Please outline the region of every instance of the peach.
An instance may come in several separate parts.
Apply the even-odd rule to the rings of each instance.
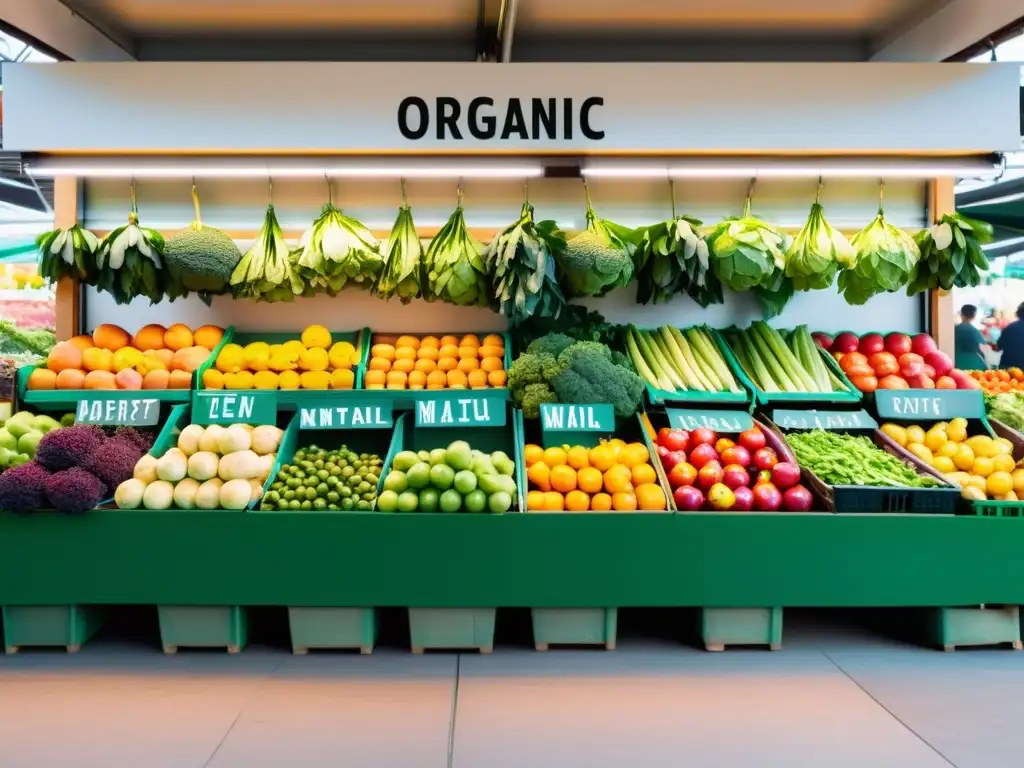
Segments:
[[[57,374],[56,381],[56,389],[84,389],[86,375],[84,371],[77,369],[66,369]]]
[[[168,328],[164,334],[164,346],[169,349],[175,351],[187,348],[193,346],[193,335],[191,330],[188,326],[181,323],[176,323]]]
[[[163,325],[157,324],[149,324],[140,329],[135,335],[133,342],[133,346],[143,351],[160,349],[164,348],[164,336],[166,329]]]
[[[94,344],[91,336],[83,334],[74,336],[67,340],[67,343],[71,344],[77,347],[78,349],[83,350],[94,346]]]
[[[108,349],[100,347],[94,347],[85,350],[82,354],[82,367],[89,371],[103,371],[112,372],[114,367],[114,354]]]
[[[142,380],[142,389],[167,389],[169,384],[170,374],[166,369],[154,369],[146,373]]]
[[[56,373],[68,369],[78,369],[82,367],[82,351],[76,346],[69,342],[62,342],[55,345],[48,354],[46,366],[48,369]]]
[[[190,373],[196,370],[210,356],[210,350],[202,346],[192,346],[176,351],[174,354],[171,365],[172,368],[186,371]]]
[[[58,374],[53,371],[46,368],[38,367],[31,372],[27,384],[27,388],[31,390],[51,390],[55,388]]]
[[[85,375],[84,389],[103,390],[113,390],[118,388],[115,379],[114,374],[108,371],[98,370],[94,370]]]
[[[224,331],[220,327],[212,325],[205,325],[196,329],[193,334],[193,343],[198,346],[202,346],[212,350],[219,344],[223,336]]]
[[[131,340],[131,336],[121,327],[111,324],[100,324],[93,332],[93,341],[96,346],[113,352],[129,344]]]
[[[170,368],[173,359],[174,353],[171,349],[160,349],[158,350],[149,350],[143,353],[145,357],[151,357],[161,362],[164,368]]]
[[[192,381],[192,374],[188,372],[180,370],[174,370],[170,372],[168,386],[171,389],[190,389]]]
[[[142,389],[143,376],[129,367],[118,372],[115,377],[115,383],[119,389],[132,390]]]

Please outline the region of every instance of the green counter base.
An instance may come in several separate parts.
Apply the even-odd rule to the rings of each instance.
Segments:
[[[290,607],[288,611],[289,623],[293,653],[297,655],[307,654],[310,649],[359,649],[363,655],[372,653],[377,638],[377,612],[372,608]]]
[[[934,643],[945,651],[952,651],[959,647],[975,646],[996,646],[1007,645],[1018,651],[1022,648],[1019,607],[1015,606],[1003,607],[978,607],[940,608],[934,609],[931,624],[934,629]]]
[[[4,649],[7,654],[17,653],[22,647],[65,647],[68,653],[76,653],[83,644],[89,640],[102,625],[106,617],[104,610],[93,606],[72,605],[22,606],[9,606],[2,607]]]
[[[493,652],[496,609],[492,608],[410,608],[408,612],[409,618],[411,649],[413,654],[421,654],[428,649],[478,649],[483,655]]]
[[[547,651],[551,645],[602,645],[608,650],[614,650],[616,646],[618,609],[613,608],[536,608],[531,610],[532,623],[535,649],[539,651]]]
[[[766,646],[772,650],[780,650],[782,643],[782,630],[783,610],[779,607],[771,608],[704,608],[700,610],[700,630],[702,642],[707,651],[720,652],[731,646]]]
[[[244,608],[237,606],[175,606],[159,605],[158,611],[161,640],[164,652],[168,654],[175,654],[179,647],[224,648],[231,654],[240,652],[247,642],[247,618]]]

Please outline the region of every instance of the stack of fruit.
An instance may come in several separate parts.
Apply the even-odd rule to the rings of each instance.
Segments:
[[[938,422],[926,430],[918,425],[907,426],[890,423],[881,426],[882,432],[913,455],[942,474],[948,481],[961,488],[964,498],[974,501],[996,500],[1001,501],[1015,501],[1024,498],[1024,468],[1019,468],[1012,455],[1014,445],[1005,438],[986,435],[969,436],[967,419],[955,418],[947,422]]]
[[[689,431],[682,429],[662,428],[657,434],[657,451],[668,478],[676,508],[681,511],[694,511],[704,509],[720,511],[808,511],[813,501],[810,491],[800,484],[800,469],[795,462],[781,461],[775,449],[768,447],[765,433],[756,425],[734,437],[719,437],[712,429],[700,428]]]
[[[975,370],[967,372],[972,379],[977,382],[982,391],[986,394],[993,395],[1011,392],[1024,392],[1024,370],[1014,367],[1008,369],[988,370],[983,371]]]
[[[334,342],[331,332],[323,325],[310,325],[302,331],[300,339],[293,339],[277,345],[258,340],[245,346],[233,343],[225,344],[219,353],[214,364],[202,374],[202,386],[207,389],[225,389],[236,390],[353,389],[355,384],[355,369],[360,361],[360,354],[353,344],[347,341]]]
[[[848,378],[861,392],[872,392],[878,389],[977,389],[979,384],[964,372],[953,368],[953,362],[947,354],[938,350],[935,342],[928,334],[918,334],[912,337],[901,333],[890,333],[884,337],[877,333],[869,333],[859,338],[851,332],[842,332],[834,338],[822,333],[815,333],[814,337],[819,346],[833,355]]]
[[[45,363],[31,372],[27,385],[29,390],[73,389],[126,390],[151,389],[190,389],[192,381],[192,374],[208,357],[221,340],[224,330],[215,326],[203,326],[193,330],[181,323],[166,328],[155,324],[144,326],[133,337],[116,325],[102,324],[90,335],[79,335],[53,346]]]
[[[667,507],[667,499],[658,481],[647,447],[641,442],[626,443],[619,439],[611,439],[591,448],[564,445],[544,449],[539,445],[527,444],[523,450],[529,485],[527,511],[664,511]]]
[[[290,463],[283,465],[261,501],[260,510],[325,511],[371,511],[377,496],[377,487],[383,464],[380,456],[367,453],[357,454],[344,445],[334,450],[326,450],[315,445],[297,450]]]
[[[447,448],[438,448],[428,451],[401,451],[395,456],[392,468],[385,477],[382,491],[377,499],[377,509],[382,512],[503,513],[511,509],[518,494],[514,477],[515,463],[504,451],[496,451],[489,454],[473,449],[466,441],[452,442]]]
[[[19,411],[5,420],[0,419],[0,471],[12,467],[21,465],[34,458],[37,446],[43,435],[62,426],[70,426],[74,420],[74,414],[65,414],[59,422],[50,416],[43,414],[36,415],[26,411]]]
[[[461,338],[451,335],[441,337],[402,335],[390,343],[377,339],[373,345],[365,379],[366,389],[479,389],[491,387],[505,387],[507,378],[504,368],[504,338],[497,334],[488,335],[481,341],[475,334],[467,334]]]

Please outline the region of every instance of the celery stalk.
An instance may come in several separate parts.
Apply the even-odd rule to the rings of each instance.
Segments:
[[[691,345],[683,334],[677,328],[666,327],[669,336],[693,369],[701,382],[705,391],[716,392],[723,389],[715,376],[709,370],[696,349]]]
[[[751,337],[741,330],[736,338],[749,363],[749,369],[755,374],[750,377],[759,389],[765,392],[777,393],[781,391],[779,384],[772,378]]]
[[[678,389],[668,372],[661,363],[659,358],[651,347],[649,341],[645,336],[643,331],[635,327],[631,327],[638,346],[651,369],[657,374],[659,383],[659,388],[666,391],[674,391]]]
[[[699,389],[703,391],[717,391],[718,389],[702,369],[689,346],[676,329],[668,326],[663,326],[660,331],[666,346],[677,354],[690,373],[693,388]]]
[[[686,386],[690,388],[699,383],[678,351],[663,336],[662,328],[657,328],[649,332],[654,344],[656,344],[661,355],[671,368],[681,379]]]
[[[804,369],[802,365],[786,344],[780,333],[763,321],[758,321],[751,326],[758,330],[765,343],[776,357],[779,364],[785,372],[788,378],[794,382],[799,387],[796,391],[812,392],[816,390],[815,384],[808,373]]]
[[[720,391],[740,392],[740,390],[721,353],[706,327],[690,329],[687,334],[695,351],[700,352],[720,383]]]
[[[687,386],[680,374],[677,373],[658,343],[653,334],[645,330],[638,331],[644,339],[648,347],[666,376],[672,383],[675,390],[686,390]]]
[[[668,326],[662,326],[656,335],[660,344],[663,354],[668,356],[690,389],[704,391],[708,390],[707,384],[701,376],[692,359],[686,355],[686,350],[680,347],[672,335]]]
[[[799,336],[801,343],[806,351],[810,368],[814,375],[820,391],[827,392],[831,390],[831,386],[828,379],[827,369],[817,345],[812,338],[806,325],[802,325],[795,330]]]
[[[758,379],[754,372],[743,342],[742,337],[737,337],[732,340],[731,346],[735,357],[740,367],[750,381],[759,386]]]
[[[777,342],[768,334],[763,335],[756,322],[748,330],[748,340],[752,342],[753,346],[759,353],[762,361],[774,380],[783,392],[803,392],[807,389],[799,380],[791,377],[788,369],[783,363],[781,351],[776,350]]]
[[[657,375],[653,372],[644,359],[630,331],[626,331],[625,340],[628,354],[639,375],[650,385],[660,388],[660,383]]]

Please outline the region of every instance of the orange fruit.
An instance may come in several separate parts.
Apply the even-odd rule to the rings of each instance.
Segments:
[[[528,467],[527,474],[527,478],[530,483],[538,489],[546,492],[551,490],[550,477],[550,469],[547,464],[542,461],[538,461]]]
[[[375,358],[381,358],[392,362],[395,359],[396,353],[394,346],[387,344],[374,344],[371,349],[371,356]]]
[[[78,369],[66,369],[61,371],[56,375],[55,386],[58,389],[83,389],[86,373]]]
[[[77,346],[68,342],[63,342],[55,345],[50,351],[47,357],[46,368],[56,373],[70,369],[78,369],[82,368],[82,364],[83,350]]]
[[[67,342],[81,350],[94,346],[94,344],[91,336],[83,334],[74,336],[67,340]]]
[[[169,327],[164,334],[164,346],[169,349],[175,351],[194,346],[192,330],[186,325],[181,323],[176,323]]]
[[[479,370],[473,370],[468,373],[468,382],[471,389],[478,389],[487,388],[488,386],[487,374],[483,371]]]
[[[121,327],[111,324],[102,324],[97,326],[93,333],[93,341],[95,346],[114,351],[128,345],[131,340],[130,335]]]
[[[458,363],[457,359],[453,357],[440,357],[437,362],[437,370],[444,372],[452,371],[457,369]]]
[[[577,474],[577,484],[580,490],[590,494],[598,493],[603,490],[604,484],[602,473],[597,469],[593,467],[584,467],[579,470]]]
[[[504,339],[501,335],[495,334],[489,334],[483,339],[482,345],[499,346],[503,347],[505,343]]]
[[[437,349],[439,346],[439,341],[437,337],[428,335],[420,339],[420,351],[424,348],[430,348]]]
[[[606,444],[602,444],[591,449],[589,453],[589,461],[590,465],[603,472],[608,470],[616,463],[614,451]]]
[[[539,445],[533,444],[526,444],[524,447],[524,459],[526,467],[528,468],[539,461],[542,461],[544,451]]]
[[[386,382],[386,372],[379,370],[370,370],[365,373],[364,382],[367,389],[372,389],[383,388]]]
[[[559,493],[551,491],[544,493],[544,511],[562,511],[564,508],[564,497]]]
[[[429,373],[427,377],[427,389],[443,389],[447,387],[447,377],[444,371],[436,370]]]
[[[617,511],[635,511],[637,508],[637,497],[631,492],[619,492],[612,495],[612,508]]]
[[[618,438],[612,438],[604,443],[611,448],[614,454],[616,463],[620,461],[620,456],[621,452],[626,446],[626,442]]]
[[[164,335],[167,329],[163,325],[157,324],[149,324],[140,328],[133,338],[131,345],[142,351],[153,349],[160,349],[164,348]]]
[[[468,385],[468,378],[464,372],[457,370],[449,370],[446,375],[448,387],[452,389],[465,389]]]
[[[493,371],[488,373],[488,381],[491,387],[505,387],[507,380],[507,373],[503,370]]]
[[[212,350],[219,344],[223,337],[224,331],[220,327],[213,325],[202,325],[193,332],[194,345],[202,346]]]
[[[439,352],[438,354],[439,358],[458,358],[459,350],[457,346],[453,344],[444,344],[439,348]]]
[[[632,490],[632,475],[630,469],[624,465],[620,464],[615,464],[604,473],[604,481],[605,489],[614,495],[618,493],[626,492]]]
[[[417,353],[418,360],[424,360],[436,362],[440,356],[438,348],[425,346],[419,349]]]
[[[152,370],[143,375],[142,385],[142,389],[168,389],[170,381],[170,372],[166,370]],[[211,386],[206,386],[204,381],[204,387],[208,389],[219,389],[223,388],[223,374],[213,369],[209,370],[221,376],[220,385],[215,387]]]
[[[632,467],[632,482],[634,486],[638,487],[642,485],[649,484],[657,482],[657,475],[655,470],[649,463],[641,463]]]
[[[487,372],[498,371],[503,370],[503,364],[501,358],[490,356],[481,358],[480,365],[481,369]]]
[[[459,343],[458,337],[451,335],[445,335],[440,338],[439,343],[439,347],[450,346],[448,345],[457,347]]]
[[[587,449],[581,446],[574,446],[567,451],[567,463],[576,470],[581,469],[585,467],[589,467],[589,459]]]
[[[635,491],[637,504],[639,509],[647,511],[664,511],[667,507],[667,499],[664,492],[660,486],[654,483],[645,483],[637,486]]]
[[[481,358],[493,357],[500,360],[504,355],[504,350],[502,346],[484,345],[479,348],[478,352]]]
[[[409,335],[402,335],[395,341],[396,353],[398,348],[410,348],[414,350],[418,349],[420,347],[421,343],[417,337]]]
[[[399,358],[394,361],[390,370],[405,373],[409,373],[415,369],[415,361],[408,358]]]
[[[626,466],[631,468],[637,465],[647,462],[651,456],[647,448],[643,443],[635,442],[627,445],[621,449],[619,456],[619,461]]]
[[[415,371],[420,371],[427,373],[437,370],[437,365],[434,360],[427,358],[420,358],[415,362],[414,367]]]
[[[93,347],[82,352],[82,367],[88,371],[105,371],[112,372],[114,367],[114,354],[108,349],[101,347]]]
[[[161,362],[165,368],[169,368],[172,364],[174,356],[174,352],[168,349],[161,349],[157,350],[149,350],[143,353],[144,356],[153,358]]]
[[[475,348],[481,346],[480,339],[474,334],[466,334],[462,339],[459,346],[471,346]]]
[[[426,388],[427,382],[427,373],[420,371],[413,371],[408,374],[408,383],[409,389],[421,390]]]
[[[85,378],[84,385],[84,389],[105,390],[112,390],[117,388],[114,374],[108,371],[94,370],[88,373]]]
[[[591,511],[608,511],[612,509],[612,498],[609,494],[601,492],[593,495],[591,499]]]
[[[458,348],[458,356],[463,360],[468,359],[472,359],[476,360],[479,356],[477,347],[467,346],[462,346]]]
[[[544,492],[533,490],[528,492],[526,501],[527,505],[527,511],[544,511]]]
[[[567,465],[562,464],[551,468],[550,477],[550,483],[553,490],[563,493],[567,493],[577,488],[577,472]]]
[[[458,370],[468,374],[479,369],[479,361],[474,358],[461,358],[458,363]]]
[[[369,362],[369,370],[387,372],[391,370],[392,363],[388,359],[381,357],[372,357]]]
[[[51,390],[56,388],[58,374],[47,368],[37,367],[32,372],[29,377],[27,384],[27,388],[31,390]]]
[[[544,450],[543,461],[552,469],[559,465],[563,465],[567,463],[567,454],[565,450],[559,447],[551,447]]]
[[[168,388],[173,389],[190,389],[192,382],[192,374],[182,370],[175,370],[170,372],[168,382]]]
[[[417,356],[416,348],[409,346],[396,346],[395,351],[395,360],[405,360],[414,361]]]
[[[224,374],[216,369],[211,367],[203,373],[201,382],[204,389],[224,389]]]
[[[590,499],[589,495],[579,490],[573,490],[565,495],[565,509],[569,511],[581,512],[590,510]]]
[[[407,382],[407,373],[394,370],[386,374],[386,385],[388,389],[405,389]]]

